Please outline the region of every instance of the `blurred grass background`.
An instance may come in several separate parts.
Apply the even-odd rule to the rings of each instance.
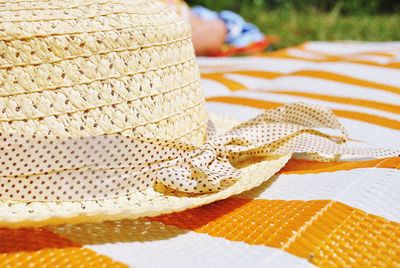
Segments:
[[[275,48],[279,48],[291,46],[310,40],[354,40],[377,41],[385,41],[400,40],[400,0],[241,0],[191,0],[187,2],[191,5],[201,5],[214,10],[220,10],[227,9],[232,10],[240,14],[249,21],[259,26],[261,30],[270,35],[276,35],[280,37],[281,41]]]

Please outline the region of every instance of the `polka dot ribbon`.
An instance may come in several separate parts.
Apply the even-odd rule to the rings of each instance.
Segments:
[[[240,178],[240,169],[236,167],[245,162],[288,154],[304,155],[322,161],[336,160],[340,154],[371,156],[378,158],[399,155],[400,151],[378,148],[357,148],[344,145],[347,139],[347,133],[332,112],[318,106],[296,103],[269,110],[253,119],[238,125],[222,135],[217,135],[215,126],[210,122],[208,126],[207,140],[204,145],[197,147],[180,142],[140,137],[132,138],[121,136],[65,137],[27,136],[0,133],[0,199],[10,201],[74,201],[106,199],[145,190],[159,183],[178,191],[190,193],[200,193],[215,192],[227,187]]]

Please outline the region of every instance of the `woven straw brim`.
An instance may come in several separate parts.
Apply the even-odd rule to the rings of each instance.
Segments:
[[[130,219],[134,219],[142,217],[153,216],[181,211],[214,202],[251,189],[258,186],[270,178],[284,166],[290,158],[290,154],[279,158],[264,160],[257,163],[251,163],[241,169],[241,176],[234,184],[219,192],[215,193],[192,196],[184,195],[177,195],[176,193],[165,191],[160,187],[150,188],[143,192],[138,192],[128,195],[110,199],[93,201],[57,202],[48,202],[12,203],[4,201],[0,201],[0,227],[7,227],[11,228],[24,227],[39,227],[48,225],[73,224],[88,222],[97,222],[109,220]],[[230,128],[234,123],[232,120],[213,115],[211,117],[220,132]]]

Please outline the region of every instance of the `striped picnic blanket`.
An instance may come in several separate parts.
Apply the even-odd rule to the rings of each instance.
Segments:
[[[228,199],[188,211],[152,218],[92,224],[69,225],[36,229],[0,229],[0,267],[26,267],[31,264],[41,267],[70,266],[91,267],[122,267],[127,266],[146,267],[306,267],[315,265],[326,267],[370,266],[387,267],[400,266],[400,156],[379,160],[363,159],[324,163],[302,160],[292,160],[274,177],[256,189]],[[199,58],[208,109],[213,112],[245,120],[267,109],[289,102],[306,102],[318,104],[331,108],[348,130],[351,140],[364,142],[365,146],[380,146],[400,148],[400,43],[310,42],[303,45],[256,57],[238,58]]]

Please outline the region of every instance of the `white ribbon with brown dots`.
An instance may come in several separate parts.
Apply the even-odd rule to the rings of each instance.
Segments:
[[[379,158],[400,155],[399,151],[384,149],[349,148],[342,144],[348,139],[344,129],[332,112],[318,106],[302,104],[289,104],[275,109],[269,110],[251,120],[238,125],[225,134],[216,136],[213,124],[209,124],[207,142],[199,148],[176,141],[144,138],[130,138],[122,136],[101,136],[74,138],[33,136],[29,137],[0,133],[0,199],[11,201],[77,201],[106,199],[141,191],[153,186],[156,182],[179,191],[191,193],[201,193],[218,191],[232,184],[240,175],[240,170],[233,167],[238,163],[249,159],[284,155],[290,153],[307,153],[309,157],[322,161],[336,159],[341,154],[372,156]],[[339,136],[328,135],[316,129],[320,128],[338,130]]]

